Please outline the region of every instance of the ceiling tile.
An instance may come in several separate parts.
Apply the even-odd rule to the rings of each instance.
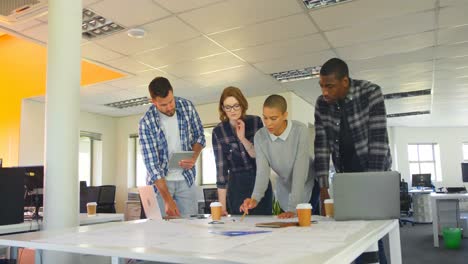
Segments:
[[[385,100],[386,109],[388,114],[399,113],[404,112],[423,111],[431,109],[431,95],[427,95],[425,96],[421,96],[390,100]]]
[[[337,52],[345,59],[355,60],[360,59],[372,58],[374,57],[399,53],[409,52],[424,48],[434,46],[434,31],[429,31],[427,32],[401,37],[389,39],[382,41],[378,41],[368,42],[364,44],[360,44],[341,48],[337,48]]]
[[[207,34],[242,26],[280,17],[302,12],[301,8],[296,1],[272,0],[258,0],[254,1],[248,0],[230,0],[184,13],[178,15],[185,21]],[[216,24],[212,22],[216,20]]]
[[[438,31],[438,44],[441,45],[450,44],[454,44],[464,42],[468,42],[468,25],[464,25],[466,26],[462,26],[451,28],[442,29]]]
[[[468,12],[468,4],[467,4],[459,6],[453,7],[441,8],[439,12],[439,26],[440,28],[457,26],[464,25],[468,24],[468,16],[466,15]]]
[[[38,25],[42,23],[40,20],[34,19],[30,19],[32,20],[28,20],[21,23],[16,24],[6,25],[5,26],[17,32],[20,32],[30,28]]]
[[[467,5],[468,3],[466,0],[439,0],[439,5],[442,7],[448,6],[452,6]]]
[[[241,49],[233,52],[238,55],[242,58],[251,63],[259,62],[274,58],[294,56],[328,49],[329,47],[327,43],[320,34],[315,34],[309,36],[286,40],[287,41],[279,41],[263,45]]]
[[[155,48],[160,48],[176,42],[193,38],[199,35],[198,33],[186,25],[176,17],[172,17],[148,24],[147,24],[141,28],[146,29],[146,37],[139,39],[128,37],[126,32],[118,33],[95,41],[102,46],[121,53],[124,54],[129,55]]]
[[[82,57],[88,59],[94,60],[96,61],[103,62],[115,59],[116,59],[123,56],[122,55],[102,47],[90,41],[81,45]]]
[[[433,9],[435,4],[435,0],[414,0],[410,1],[404,0],[394,0],[390,1],[386,0],[360,0],[358,1],[352,1],[324,8],[313,10],[309,12],[310,15],[318,25],[321,30],[328,31],[328,30],[360,24],[364,26],[367,24],[373,24],[375,21],[387,18],[400,16],[426,10]]]
[[[141,63],[140,63],[134,59],[129,57],[124,57],[114,60],[108,61],[105,63],[117,69],[135,74],[135,73],[151,69],[151,68]]]
[[[260,23],[251,25],[217,33],[210,35],[210,37],[225,47],[232,50],[271,42],[271,41],[284,40],[312,34],[317,32],[317,30],[308,17],[304,14],[298,14]]]
[[[434,48],[430,47],[410,52],[388,55],[368,59],[356,60],[349,60],[347,61],[349,68],[351,72],[357,72],[365,70],[379,69],[380,68],[395,67],[399,65],[421,62],[426,62],[432,60],[434,56]]]
[[[38,24],[40,25],[24,30],[22,33],[29,37],[30,37],[44,43],[47,43],[48,39],[48,28],[47,24]]]
[[[439,46],[436,49],[436,58],[452,58],[468,56],[468,41],[467,43],[463,43],[447,45]]]
[[[135,58],[139,60],[156,68],[176,63],[187,60],[191,60],[211,55],[225,52],[225,50],[213,42],[208,39],[204,37],[200,37],[186,41],[181,42],[168,46],[158,49],[152,50],[135,55]]]
[[[382,40],[388,38],[413,34],[435,29],[434,28],[434,11],[414,14],[399,17],[376,21],[372,23],[349,27],[331,31],[325,32],[326,36],[334,47],[342,47],[374,40]]]
[[[277,86],[280,84],[268,75],[266,75],[252,67],[247,65],[244,66],[214,73],[195,76],[189,77],[185,79],[199,87],[220,87],[224,88],[230,86],[236,86],[245,92],[258,89],[264,90],[268,87]]]
[[[245,62],[243,62],[231,54],[226,52],[226,53],[208,57],[202,59],[198,59],[168,66],[163,68],[162,70],[171,74],[178,77],[196,76],[197,75],[204,74],[215,71],[222,71],[230,68],[243,66]]]
[[[82,2],[83,6],[87,6],[101,1],[103,0],[82,0]]]
[[[166,16],[170,15],[170,13],[156,5],[152,0],[136,0],[132,1],[124,0],[104,0],[88,6],[89,8],[108,19],[112,20],[112,21],[127,27],[139,26]]]
[[[155,2],[174,13],[177,13],[197,8],[201,7],[218,2],[220,2],[220,0],[197,0],[185,1],[163,0],[152,0]]]
[[[283,84],[288,90],[294,92],[294,93],[308,102],[312,105],[315,105],[317,99],[322,93],[321,94],[321,89],[318,83],[319,79],[317,78],[312,78],[312,79],[289,82]]]
[[[327,49],[327,51],[305,54],[301,55],[284,57],[276,59],[266,61],[254,64],[254,66],[261,70],[263,72],[268,74],[278,72],[303,68],[316,66],[321,65],[329,59],[337,56],[331,51]]]
[[[124,78],[117,80],[108,82],[110,85],[124,89],[135,89],[135,88],[143,86],[147,88],[149,84],[155,77],[159,76],[163,76],[169,79],[174,78],[176,78],[163,72],[159,70],[146,70],[148,71],[138,72],[136,75],[127,77],[128,78]]]

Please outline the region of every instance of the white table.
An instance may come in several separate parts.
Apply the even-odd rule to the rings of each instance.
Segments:
[[[94,216],[89,216],[85,213],[79,214],[79,219],[80,225],[89,225],[110,222],[115,222],[124,221],[124,214],[113,214],[101,213]],[[42,220],[37,221],[35,220],[29,220],[22,223],[10,225],[6,225],[0,226],[0,235],[10,234],[15,233],[36,231],[40,229],[40,225],[42,224]]]
[[[243,222],[228,220],[222,225],[211,225],[205,219],[189,220],[153,221],[143,220],[79,227],[62,230],[27,233],[0,237],[0,245],[34,248],[40,250],[49,250],[72,253],[111,256],[113,264],[121,263],[126,258],[175,263],[298,263],[349,263],[384,236],[389,234],[391,263],[398,264],[402,263],[398,220],[346,222],[322,221],[309,227],[293,227],[274,229],[254,228],[254,222],[277,221],[272,218],[248,216]],[[220,232],[228,230],[266,230],[270,233],[230,237],[209,232]],[[343,236],[341,232],[330,237],[329,233],[338,230],[350,230],[350,226],[362,226],[353,233]]]
[[[446,194],[432,193],[430,194],[431,200],[432,213],[433,225],[433,233],[434,247],[439,247],[439,211],[438,204],[440,200],[453,200],[468,199],[468,193],[462,194]]]
[[[89,216],[85,213],[81,213],[79,216],[79,221],[81,226],[83,226],[113,222],[119,222],[124,221],[124,215],[122,214],[101,213],[94,216]],[[5,235],[14,233],[31,232],[37,231],[41,229],[42,221],[30,220],[31,221],[26,221],[22,223],[17,224],[0,226],[0,235]],[[8,256],[12,258],[16,258],[17,254],[17,250],[14,249],[9,251]]]

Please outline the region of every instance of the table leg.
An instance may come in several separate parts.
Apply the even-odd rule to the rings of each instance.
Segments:
[[[35,249],[34,252],[34,263],[37,264],[42,264],[42,255],[43,251],[39,249]]]
[[[389,236],[389,242],[390,256],[390,260],[392,264],[402,264],[401,247],[400,234],[399,230],[399,226],[398,222],[394,222],[394,226],[391,231],[390,229]]]
[[[17,259],[18,255],[18,247],[9,247],[7,253],[7,258],[10,259]]]
[[[438,202],[438,200],[433,198],[431,198],[432,215],[433,235],[433,241],[434,247],[439,247],[438,227],[439,225]]]
[[[112,261],[111,259],[111,264],[122,264],[124,263],[124,259],[122,258],[116,257],[115,256],[111,257]]]

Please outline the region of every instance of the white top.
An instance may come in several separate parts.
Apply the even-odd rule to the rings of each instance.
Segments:
[[[178,122],[177,117],[177,111],[172,117],[166,115],[161,113],[160,118],[161,123],[161,127],[163,130],[167,141],[168,147],[168,151],[169,157],[175,152],[182,151],[182,147],[180,139],[180,134]],[[174,181],[185,180],[182,174],[183,169],[169,169],[167,174],[165,178],[168,181]]]

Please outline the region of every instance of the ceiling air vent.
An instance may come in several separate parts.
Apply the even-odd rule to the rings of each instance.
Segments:
[[[410,116],[421,115],[430,114],[430,111],[416,111],[412,112],[407,112],[399,113],[389,114],[388,113],[387,118],[401,117],[406,116]]]
[[[105,104],[105,106],[113,107],[116,108],[121,109],[139,106],[144,105],[151,104],[151,100],[147,97],[138,97],[140,98],[136,98],[124,100],[122,101]]]
[[[395,93],[387,94],[384,95],[384,99],[399,99],[404,98],[417,96],[430,95],[431,93],[431,89],[424,89],[426,90],[421,90],[406,92]]]
[[[23,22],[36,17],[41,16],[47,13],[48,7],[48,0],[0,0],[0,22],[4,22],[10,24],[15,24],[19,22]]]
[[[314,78],[318,78],[320,72],[321,66],[316,66],[314,67],[310,67],[301,69],[291,70],[276,73],[272,73],[271,76],[275,78],[277,81],[282,82],[289,82],[293,81],[304,80]]]
[[[344,2],[348,2],[352,0],[303,0],[304,5],[309,9],[314,9],[332,5]]]

